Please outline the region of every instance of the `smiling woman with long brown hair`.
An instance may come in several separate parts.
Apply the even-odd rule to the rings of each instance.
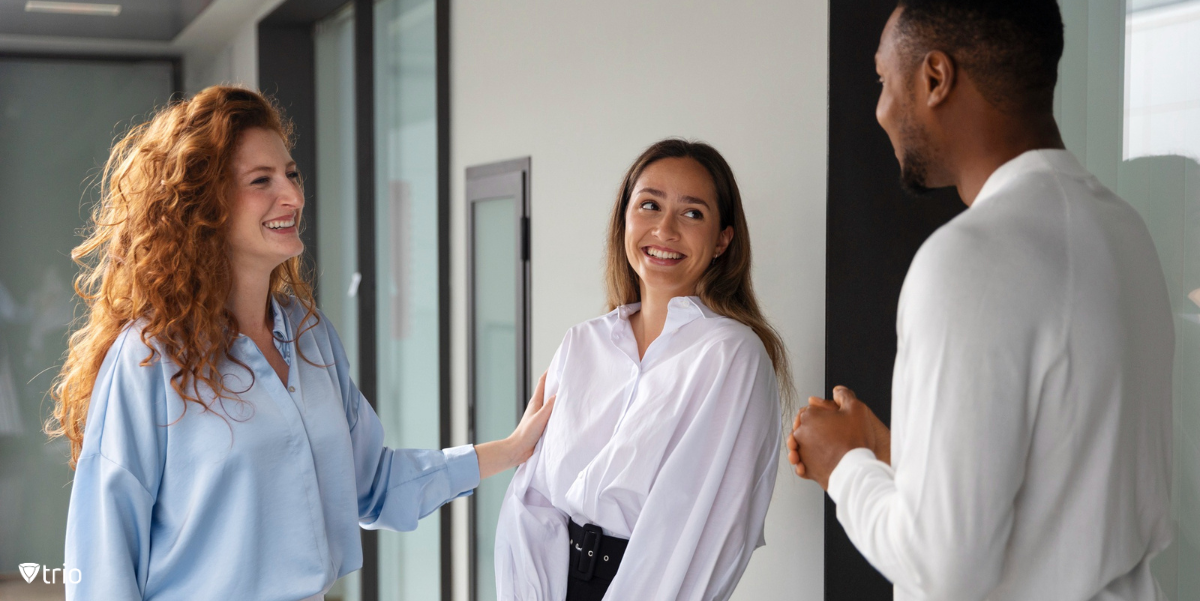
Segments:
[[[760,310],[752,289],[749,233],[732,169],[715,149],[705,144],[669,138],[650,147],[629,167],[614,205],[608,233],[606,278],[610,313],[569,329],[546,376],[546,391],[558,394],[558,406],[533,457],[516,472],[501,509],[495,554],[498,591],[502,600],[582,601],[609,599],[713,600],[729,598],[756,547],[761,546],[764,519],[774,486],[781,440],[781,401],[792,397],[785,347]]]
[[[136,127],[113,147],[87,239],[72,254],[83,268],[75,287],[88,308],[84,322],[71,337],[67,359],[53,389],[56,421],[46,425],[51,436],[67,436],[76,470],[67,525],[66,566],[82,575],[67,587],[68,599],[246,599],[291,601],[320,598],[336,579],[362,566],[359,528],[412,530],[420,517],[477,486],[478,480],[518,464],[531,454],[554,402],[542,403],[540,385],[514,435],[501,441],[443,450],[395,450],[384,447],[381,422],[350,379],[350,368],[339,337],[316,307],[300,264],[304,195],[290,150],[291,128],[269,101],[254,91],[230,87],[212,87],[159,111],[149,122]]]

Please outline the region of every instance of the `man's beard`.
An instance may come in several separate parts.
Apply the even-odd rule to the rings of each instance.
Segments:
[[[901,125],[901,139],[904,145],[900,166],[900,182],[903,190],[913,196],[925,196],[933,190],[928,184],[928,175],[932,162],[931,153],[931,145],[925,132],[917,127],[912,121],[906,119]]]
[[[901,164],[900,183],[903,190],[911,195],[919,197],[929,194],[932,190],[927,184],[928,168],[928,161],[923,150],[919,148],[906,148],[903,155]]]

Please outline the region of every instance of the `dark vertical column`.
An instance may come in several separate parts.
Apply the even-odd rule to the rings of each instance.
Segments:
[[[898,164],[888,138],[873,117],[879,93],[878,77],[874,69],[874,55],[885,23],[896,5],[895,0],[857,0],[830,2],[829,157],[827,227],[826,394],[837,384],[853,388],[886,424],[891,422],[891,378],[896,348],[895,322],[900,289],[909,265],[919,246],[934,230],[965,208],[952,190],[921,199],[910,198],[900,189]],[[826,496],[825,527],[825,599],[835,601],[865,601],[892,598],[892,585],[859,554],[836,518],[836,506]]]
[[[172,68],[172,100],[176,98],[182,98],[184,94],[183,85],[183,74],[182,59],[176,57],[170,60]]]
[[[312,270],[318,263],[316,204],[315,192],[318,175],[316,171],[316,115],[315,52],[311,22],[292,22],[280,23],[264,20],[258,26],[259,62],[259,87],[262,92],[274,98],[294,128],[294,146],[291,153],[303,178],[306,202],[304,224],[301,237],[305,247],[304,263]]]
[[[519,373],[520,381],[516,423],[519,423],[533,391],[532,382],[532,302],[531,281],[532,277],[531,248],[532,244],[531,209],[532,178],[530,157],[526,162],[522,182],[521,220],[519,229],[520,243],[518,283],[519,287],[518,310],[520,314],[520,329],[516,332],[521,339],[520,369]]]
[[[450,143],[450,0],[437,0],[435,10],[437,137],[437,182],[438,196],[437,219],[438,276],[439,386],[439,435],[441,447],[445,448],[451,446],[451,309],[450,204],[451,162]],[[447,504],[440,510],[441,600],[452,601],[453,573],[453,526],[451,505]]]
[[[354,0],[355,129],[357,236],[357,261],[361,279],[358,291],[359,333],[359,388],[374,408],[378,390],[376,289],[377,291],[375,207],[375,166],[374,21],[373,16],[374,0]],[[363,550],[362,601],[377,601],[379,597],[379,574],[378,537],[375,531],[364,530],[362,534]]]

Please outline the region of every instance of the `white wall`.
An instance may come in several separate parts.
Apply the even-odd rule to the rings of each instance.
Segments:
[[[665,136],[682,136],[712,143],[732,164],[742,190],[755,253],[755,282],[762,304],[790,348],[799,395],[819,394],[824,388],[825,196],[827,115],[827,2],[820,0],[743,0],[738,2],[613,0],[583,3],[543,0],[510,0],[503,2],[453,2],[451,14],[453,359],[455,443],[466,442],[465,236],[463,177],[466,166],[532,155],[533,365],[540,372],[548,363],[566,328],[603,312],[601,265],[606,218],[623,172],[644,147]],[[788,591],[788,599],[823,599],[823,495],[816,485],[796,479],[783,461],[767,524],[767,547],[757,550],[734,599],[771,599]],[[466,583],[466,517],[463,502],[456,502],[456,582]],[[458,585],[455,596],[465,599],[465,586]]]
[[[172,47],[183,55],[184,91],[189,96],[210,85],[223,84],[243,85],[252,88],[258,88],[257,23],[284,1],[282,0],[215,0],[205,11],[172,41]]]
[[[258,89],[257,23],[253,22],[239,27],[234,36],[214,53],[206,49],[184,55],[184,93],[190,96],[211,85],[224,84],[240,85]]]

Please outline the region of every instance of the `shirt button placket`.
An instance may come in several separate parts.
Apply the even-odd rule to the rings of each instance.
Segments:
[[[632,404],[637,392],[640,375],[640,368],[636,365],[632,367],[631,376],[631,381],[629,385],[625,404],[625,408],[622,414],[621,421],[623,421],[625,412],[627,412]]]

